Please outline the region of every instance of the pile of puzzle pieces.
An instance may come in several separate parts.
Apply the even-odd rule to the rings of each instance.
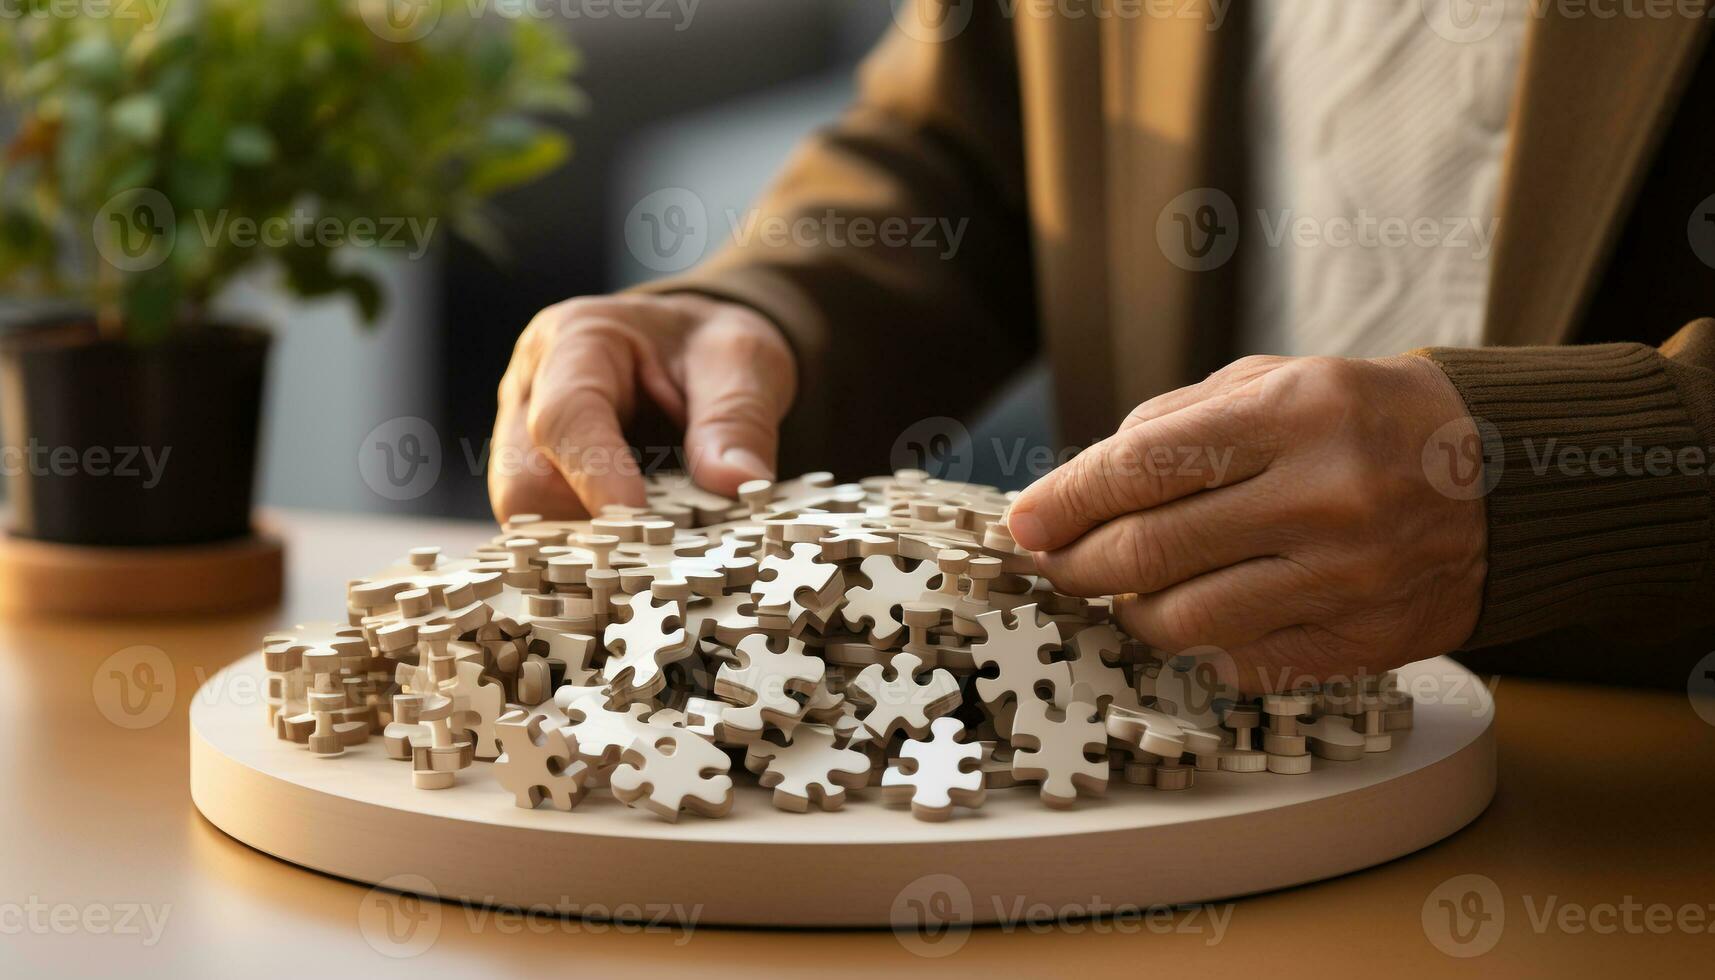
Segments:
[[[596,520],[560,522],[521,515],[468,559],[447,559],[430,547],[348,587],[348,622],[305,625],[265,637],[269,722],[279,737],[330,758],[378,736],[390,757],[408,762],[415,787],[443,790],[481,759],[522,807],[569,809],[602,788],[626,804],[675,820],[684,812],[723,817],[734,803],[734,773],[747,769],[782,810],[839,809],[850,791],[874,785],[927,821],[983,804],[988,789],[1029,785],[1048,807],[1067,808],[1117,782],[1171,791],[1191,789],[1198,771],[1303,775],[1318,758],[1347,761],[1392,748],[1392,732],[1412,725],[1412,699],[1388,676],[1248,700],[1220,686],[1208,662],[1153,650],[1115,629],[1109,602],[1056,594],[1005,529],[1008,494],[906,471],[840,486],[827,474],[745,485],[738,502],[706,493],[681,476],[651,477],[646,509],[608,508]]]

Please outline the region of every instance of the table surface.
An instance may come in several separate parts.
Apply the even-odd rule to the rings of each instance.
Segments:
[[[1293,975],[1386,971],[1385,975],[1450,972],[1467,964],[1450,953],[1480,954],[1468,964],[1542,974],[1625,970],[1647,975],[1706,973],[1715,945],[1715,730],[1683,695],[1502,678],[1495,684],[1501,786],[1491,807],[1466,830],[1420,853],[1347,877],[1175,914],[1048,926],[1038,922],[925,937],[892,933],[628,928],[412,902],[282,863],[226,837],[195,811],[187,786],[187,708],[203,680],[256,646],[262,633],[279,624],[340,616],[346,579],[390,563],[412,546],[432,543],[458,554],[494,532],[487,525],[285,513],[272,516],[289,538],[289,593],[283,609],[195,622],[5,621],[0,633],[0,970],[80,975],[123,969],[128,976],[287,975],[425,976],[483,968],[495,973],[584,966],[606,973],[693,971],[703,977],[773,972],[982,971],[1079,972],[1177,968]],[[167,665],[148,699],[127,687],[139,658]],[[377,939],[377,916],[391,915],[406,944]],[[757,873],[814,874],[815,868],[770,868]]]

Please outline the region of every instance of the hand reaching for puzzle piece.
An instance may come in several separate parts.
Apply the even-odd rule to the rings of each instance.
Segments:
[[[523,512],[570,519],[596,512],[605,504],[646,505],[645,488],[622,429],[644,393],[685,429],[685,456],[692,478],[703,488],[735,498],[741,483],[774,477],[778,426],[796,394],[796,365],[790,348],[777,326],[749,307],[690,295],[651,296],[630,295],[574,299],[542,310],[522,333],[501,385],[489,472],[490,500],[499,519]]]

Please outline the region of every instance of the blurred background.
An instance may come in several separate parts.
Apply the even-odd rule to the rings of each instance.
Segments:
[[[387,301],[380,323],[366,329],[349,299],[303,301],[288,295],[266,270],[245,276],[218,297],[215,306],[273,330],[275,342],[265,394],[258,502],[265,506],[488,518],[483,468],[498,384],[518,333],[538,309],[567,297],[611,291],[656,276],[626,247],[626,216],[651,193],[686,189],[705,206],[714,234],[711,251],[728,228],[726,212],[742,210],[773,175],[801,135],[834,118],[853,93],[853,68],[892,20],[886,0],[673,0],[667,4],[539,3],[530,10],[564,33],[581,56],[575,80],[589,106],[574,118],[554,121],[573,140],[572,158],[545,178],[498,196],[489,207],[508,254],[498,260],[457,235],[442,235],[429,255],[417,260],[358,254],[382,282]],[[367,438],[396,435],[402,425],[434,433],[441,453],[440,478],[418,496],[380,495],[352,463]],[[0,296],[0,304],[19,305],[17,296]]]

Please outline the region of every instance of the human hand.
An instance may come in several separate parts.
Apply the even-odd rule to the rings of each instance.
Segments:
[[[740,483],[774,477],[779,423],[795,396],[796,372],[792,351],[777,327],[749,307],[688,295],[625,295],[573,299],[542,310],[522,333],[499,389],[499,404],[488,475],[491,504],[499,520],[522,512],[563,519],[584,517],[609,504],[644,505],[643,479],[622,431],[642,390],[685,430],[686,466],[698,485],[734,497]]]
[[[1136,408],[1117,432],[1026,489],[1010,508],[1008,526],[1018,544],[1037,552],[1041,571],[1062,591],[1082,596],[1117,595],[1115,617],[1133,637],[1173,653],[1214,645],[1230,655],[1222,679],[1252,693],[1290,688],[1304,682],[1375,673],[1455,649],[1471,635],[1479,614],[1486,569],[1486,511],[1480,495],[1448,493],[1455,459],[1434,450],[1478,436],[1460,396],[1436,365],[1424,357],[1404,356],[1379,359],[1248,357],[1198,384],[1163,395]]]

